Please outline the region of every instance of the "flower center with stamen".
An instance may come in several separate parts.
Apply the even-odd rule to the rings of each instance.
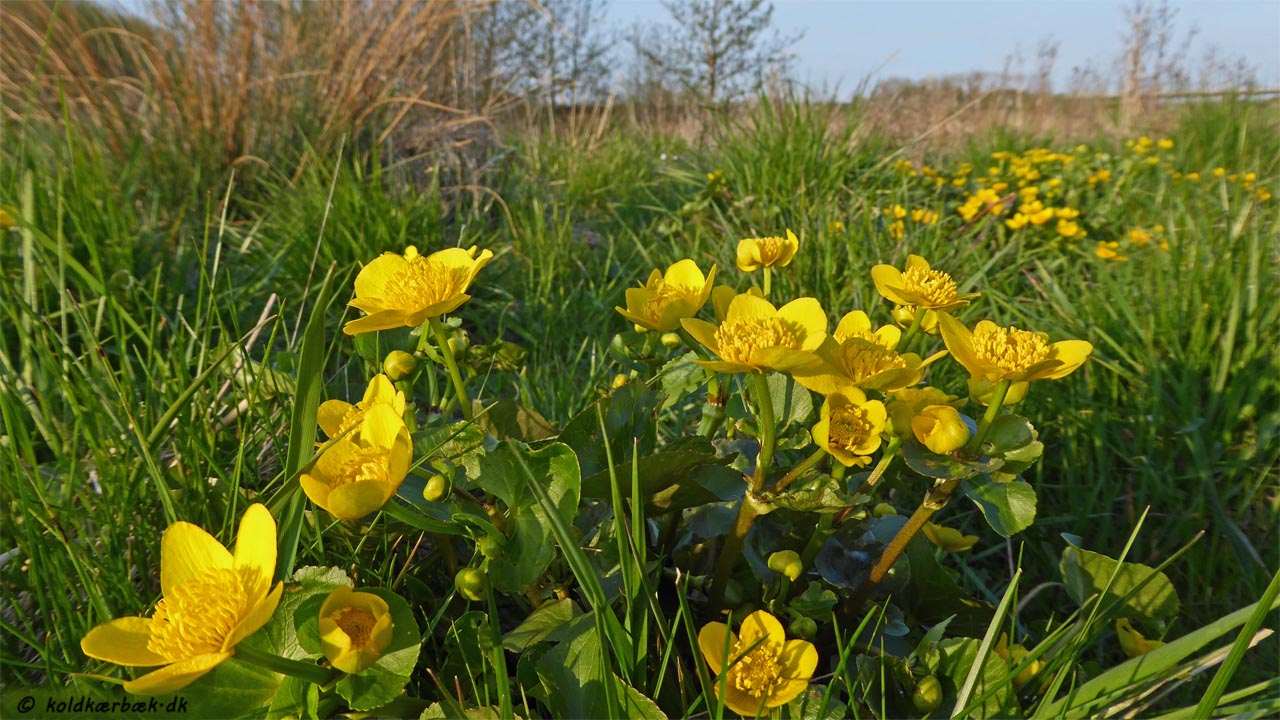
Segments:
[[[418,310],[443,301],[462,293],[467,281],[468,269],[460,266],[450,267],[421,256],[416,256],[408,261],[405,267],[387,282],[385,299],[388,306],[408,310]]]
[[[738,688],[756,698],[768,698],[775,689],[785,681],[781,676],[781,667],[778,658],[780,648],[773,646],[766,640],[744,655],[742,654],[749,645],[741,639],[735,644],[731,657],[739,658],[733,668],[735,672],[734,682]]]
[[[911,265],[903,274],[904,290],[925,300],[924,305],[931,306],[941,306],[949,304],[956,300],[957,292],[956,284],[949,274],[938,270],[928,269],[918,265]]]
[[[719,347],[719,355],[723,360],[754,366],[750,359],[756,350],[773,347],[801,348],[806,335],[805,329],[797,323],[791,322],[778,317],[751,317],[745,318],[726,319],[716,331],[715,338]]]
[[[232,569],[215,569],[180,584],[160,601],[150,622],[149,650],[171,661],[175,661],[221,651],[223,643],[249,609],[248,596],[241,575]]]
[[[1006,328],[985,326],[974,333],[973,342],[975,352],[982,360],[1007,372],[1021,372],[1049,358],[1052,351],[1042,335],[1012,327]]]
[[[828,442],[832,445],[851,452],[867,443],[877,431],[870,419],[868,412],[863,408],[856,405],[845,405],[832,408],[832,412],[830,420]]]
[[[784,243],[784,239],[779,237],[767,237],[755,239],[762,265],[772,265],[778,261],[783,253]]]
[[[360,649],[368,646],[371,635],[376,623],[374,616],[366,610],[358,608],[344,608],[336,613],[333,617],[334,622],[340,627],[350,640],[353,648]]]
[[[877,344],[870,338],[864,340],[856,338],[842,344],[840,348],[840,359],[844,370],[855,383],[861,382],[881,372],[907,366],[907,362],[896,352]]]
[[[334,479],[334,487],[361,481],[373,481],[386,482],[389,474],[389,456],[384,450],[374,447],[357,447],[350,457],[346,458],[338,474]]]

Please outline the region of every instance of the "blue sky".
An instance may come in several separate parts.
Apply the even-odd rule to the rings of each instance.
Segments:
[[[1027,72],[1034,72],[1036,50],[1042,38],[1052,35],[1060,44],[1054,80],[1063,90],[1073,67],[1093,61],[1104,74],[1112,75],[1112,60],[1121,54],[1125,3],[1117,0],[1036,0],[979,2],[964,0],[775,0],[774,25],[784,32],[804,31],[804,36],[794,47],[799,78],[814,88],[839,86],[842,93],[852,92],[863,78],[905,77],[915,79],[980,71],[999,73],[1008,58],[1020,45]],[[1168,3],[1177,13],[1174,24],[1179,39],[1194,26],[1199,29],[1186,64],[1198,70],[1205,48],[1215,44],[1223,54],[1243,58],[1258,69],[1259,80],[1268,87],[1280,86],[1280,0],[1200,0]],[[636,22],[662,22],[668,14],[657,0],[611,0],[607,11],[611,21],[624,28]]]

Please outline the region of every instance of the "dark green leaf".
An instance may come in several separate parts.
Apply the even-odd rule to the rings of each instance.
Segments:
[[[1007,538],[1027,528],[1034,522],[1037,508],[1037,498],[1034,490],[1027,482],[1019,480],[1003,483],[994,481],[985,476],[976,483],[965,483],[965,493],[977,506],[993,530]]]
[[[1117,601],[1145,581],[1145,585],[1121,605],[1116,614],[1149,623],[1153,623],[1176,615],[1179,609],[1179,600],[1172,584],[1166,575],[1142,564],[1117,561],[1106,556],[1076,547],[1066,547],[1063,552],[1060,567],[1067,591],[1079,605],[1092,595],[1102,593],[1110,581],[1104,600],[1108,604]]]
[[[503,644],[506,649],[514,653],[522,653],[531,645],[540,641],[557,628],[581,614],[574,602],[568,598],[556,601],[545,603],[534,611],[518,626],[503,636]]]

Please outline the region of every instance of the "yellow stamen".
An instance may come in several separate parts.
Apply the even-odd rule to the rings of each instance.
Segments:
[[[1051,350],[1042,335],[1012,327],[1006,328],[986,326],[979,329],[974,333],[973,344],[975,352],[982,360],[1007,372],[1020,372],[1049,358]]]
[[[778,658],[780,648],[773,646],[766,640],[748,652],[743,653],[750,645],[746,644],[742,638],[735,644],[731,657],[739,657],[734,667],[734,681],[738,689],[747,693],[756,698],[766,698],[784,681],[781,675],[781,668]]]
[[[450,267],[420,255],[416,255],[407,262],[406,266],[387,283],[386,298],[388,306],[406,309],[419,309],[445,300],[464,292],[469,273],[468,268],[461,266]]]
[[[875,343],[874,337],[866,337],[866,342],[844,342],[840,348],[840,360],[843,368],[855,382],[860,382],[880,372],[908,366],[906,361],[896,352]]]
[[[385,451],[376,447],[357,447],[352,456],[346,459],[337,477],[333,478],[335,487],[354,482],[369,480],[383,482],[387,482],[389,457]]]
[[[876,428],[871,423],[868,412],[864,408],[854,405],[846,405],[833,409],[830,421],[828,441],[830,445],[852,452],[866,444],[876,432]]]
[[[715,338],[719,347],[719,355],[723,360],[750,365],[753,352],[759,349],[773,347],[785,347],[793,349],[800,349],[806,336],[806,331],[801,325],[779,318],[748,317],[748,318],[727,319],[716,331]]]
[[[917,265],[911,265],[903,274],[904,289],[908,292],[926,298],[929,305],[946,305],[955,301],[957,293],[957,287],[953,279],[947,273]]]
[[[233,569],[211,570],[176,587],[160,601],[151,620],[148,649],[171,661],[222,651],[222,645],[240,619],[248,613],[248,597],[242,577]]]

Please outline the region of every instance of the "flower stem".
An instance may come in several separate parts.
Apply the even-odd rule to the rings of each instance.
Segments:
[[[896,453],[902,442],[901,438],[893,437],[884,452],[879,462],[867,478],[859,489],[858,493],[869,491],[874,487],[883,476],[896,455]]]
[[[779,480],[774,489],[775,492],[780,492],[785,489],[788,485],[800,476],[819,463],[827,453],[824,449],[819,448],[789,471]]]
[[[470,422],[473,418],[472,409],[466,391],[465,386],[451,348],[443,325],[437,317],[431,317],[428,321],[443,357],[459,403],[464,419]]]
[[[242,643],[235,648],[235,658],[250,663],[271,671],[287,675],[318,685],[325,685],[334,677],[335,671],[320,666],[310,662],[306,662],[284,658],[249,646]]]
[[[759,492],[763,487],[768,471],[771,467],[776,439],[776,429],[773,405],[765,373],[753,373],[754,389],[752,393],[757,407],[757,418],[760,434],[760,448],[755,471],[752,481],[751,491]]]
[[[763,267],[763,294],[766,299],[769,297],[771,290],[771,269],[768,265]]]
[[[766,376],[763,372],[753,374],[754,388],[752,393],[757,409],[757,420],[760,432],[760,449],[754,475],[739,508],[738,516],[731,534],[726,538],[718,557],[710,598],[712,607],[718,611],[723,601],[723,596],[735,562],[740,553],[747,534],[758,513],[751,501],[751,494],[758,492],[762,489],[772,462],[776,431],[774,413]]]
[[[855,593],[853,600],[855,608],[867,599],[873,587],[885,577],[911,541],[935,513],[945,507],[951,495],[960,484],[960,478],[952,478],[930,491],[887,547],[871,571],[868,577]]]
[[[911,344],[919,333],[921,329],[924,317],[927,311],[925,308],[917,307],[913,319],[906,336],[901,339],[896,349],[897,353],[906,353],[910,348]]]
[[[991,426],[998,416],[1005,398],[1012,383],[1008,379],[998,382],[993,392],[990,403],[979,425],[978,430],[965,449],[965,454],[972,456],[979,454],[984,440]]]
[[[813,561],[826,539],[830,534],[835,521],[835,514],[829,513],[819,515],[818,524],[815,529],[801,554],[801,564],[807,570],[812,567]]]

